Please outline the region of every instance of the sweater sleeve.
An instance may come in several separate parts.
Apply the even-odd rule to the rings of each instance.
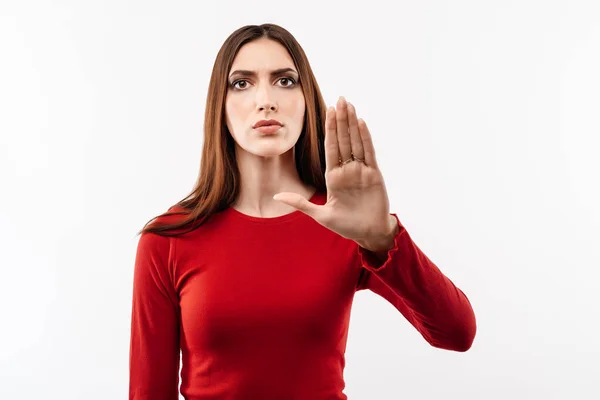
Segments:
[[[369,289],[387,300],[415,327],[428,343],[437,348],[456,351],[466,351],[470,348],[476,334],[476,319],[471,305],[465,294],[453,284],[417,246],[412,240],[396,214],[392,214],[398,222],[400,229],[394,239],[394,247],[388,251],[386,261],[378,260],[373,253],[359,246],[358,250],[361,269],[357,290]]]
[[[179,385],[179,316],[177,296],[168,269],[171,250],[171,239],[151,233],[142,233],[138,243],[134,269],[131,323],[129,374],[129,400],[177,400]]]

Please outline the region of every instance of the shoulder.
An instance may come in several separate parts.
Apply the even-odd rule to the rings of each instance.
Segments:
[[[176,223],[182,220],[189,214],[189,210],[187,210],[183,207],[179,205],[173,205],[165,211],[159,215],[155,217],[154,222],[159,225],[170,224]]]
[[[187,215],[187,211],[182,207],[178,205],[174,205],[152,219],[149,226],[158,226],[176,223],[182,220]],[[167,236],[152,232],[144,232],[140,237],[139,246],[145,248],[164,248],[169,246],[170,238]]]

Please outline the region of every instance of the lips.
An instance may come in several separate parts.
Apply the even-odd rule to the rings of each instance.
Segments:
[[[272,119],[268,120],[261,120],[257,122],[253,125],[253,128],[257,128],[266,126],[270,126],[274,125],[278,126],[282,126],[282,125],[279,121]]]

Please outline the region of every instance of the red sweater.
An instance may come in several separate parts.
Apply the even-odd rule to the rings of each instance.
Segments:
[[[178,400],[180,349],[182,360],[180,393],[188,400],[223,399],[239,400],[300,399],[304,400],[345,399],[343,374],[350,313],[355,291],[368,289],[389,301],[421,334],[434,347],[465,352],[474,340],[476,325],[473,310],[465,294],[452,283],[416,245],[398,219],[400,230],[385,262],[378,262],[370,252],[324,227],[300,211],[273,218],[251,217],[229,207],[194,231],[174,238],[144,233],[140,238],[135,259],[130,350],[129,400]],[[316,204],[325,204],[327,195],[319,192],[309,200]]]

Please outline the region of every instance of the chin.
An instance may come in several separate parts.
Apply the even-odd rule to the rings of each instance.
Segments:
[[[253,146],[247,150],[250,153],[257,156],[266,157],[271,157],[280,156],[292,150],[294,143],[285,143],[282,141],[275,141],[272,143],[264,143],[260,145]]]

